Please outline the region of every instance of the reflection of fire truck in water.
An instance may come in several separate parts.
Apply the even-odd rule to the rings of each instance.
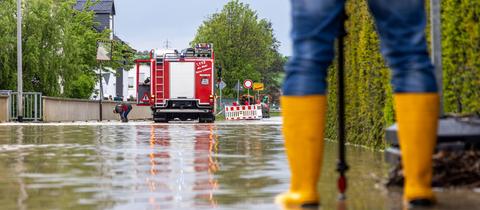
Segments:
[[[150,54],[150,59],[142,60],[136,60],[137,74],[137,105],[151,106],[153,114],[153,120],[156,122],[167,122],[174,119],[185,120],[194,120],[198,119],[200,123],[207,122],[212,122],[216,119],[214,114],[215,110],[214,67],[214,53],[211,44],[197,44],[195,48],[188,48],[180,53],[175,50],[152,50]],[[144,72],[150,77],[141,82],[139,77],[142,67],[149,66],[148,72]]]
[[[219,143],[215,125],[196,125],[179,128],[175,126],[162,124],[164,125],[150,125],[150,131],[149,150],[151,151],[148,156],[150,164],[149,175],[146,179],[148,187],[153,194],[149,199],[149,204],[154,207],[171,202],[175,205],[176,209],[186,209],[186,206],[196,206],[208,204],[214,209],[217,205],[217,199],[215,195],[219,187],[218,177],[214,176],[220,167],[217,158],[219,150],[218,142]],[[184,131],[190,135],[182,136],[178,135],[178,131]],[[145,131],[140,125],[139,135],[144,135]],[[158,197],[158,192],[162,192],[167,198]],[[179,203],[183,208],[178,208]]]

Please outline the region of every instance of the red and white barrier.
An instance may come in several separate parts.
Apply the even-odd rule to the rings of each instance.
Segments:
[[[241,120],[258,119],[262,119],[262,110],[261,105],[244,105],[242,106],[225,106],[225,116],[226,120]]]

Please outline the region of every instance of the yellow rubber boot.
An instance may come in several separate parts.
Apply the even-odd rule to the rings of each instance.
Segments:
[[[431,188],[432,176],[432,157],[436,143],[438,122],[439,106],[439,96],[435,93],[402,93],[394,95],[398,126],[398,132],[402,157],[402,165],[405,178],[404,191],[404,199],[407,204],[415,205],[414,201],[421,205],[426,202],[427,206],[435,202],[435,198]]]
[[[285,146],[291,173],[290,190],[277,196],[275,202],[287,209],[296,209],[304,207],[318,206],[319,202],[319,197],[317,189],[317,184],[319,179],[323,156],[324,133],[327,103],[325,95],[314,95],[310,96],[283,96],[281,99],[283,122],[283,133],[285,140]]]

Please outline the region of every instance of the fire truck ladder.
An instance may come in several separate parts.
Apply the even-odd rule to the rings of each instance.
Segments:
[[[165,79],[164,62],[164,58],[159,58],[161,59],[156,59],[155,74],[154,73],[155,79],[155,106],[161,106],[164,104],[165,96]]]

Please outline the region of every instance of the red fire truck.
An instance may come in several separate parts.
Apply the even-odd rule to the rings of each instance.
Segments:
[[[180,52],[173,50],[152,50],[150,53],[150,59],[140,60],[136,60],[137,77],[136,81],[137,87],[137,104],[141,106],[151,106],[154,122],[167,122],[171,120],[178,119],[183,121],[188,120],[194,120],[198,119],[200,123],[205,123],[214,122],[215,118],[215,112],[214,65],[214,52],[211,44],[198,44],[193,48],[189,48]]]

